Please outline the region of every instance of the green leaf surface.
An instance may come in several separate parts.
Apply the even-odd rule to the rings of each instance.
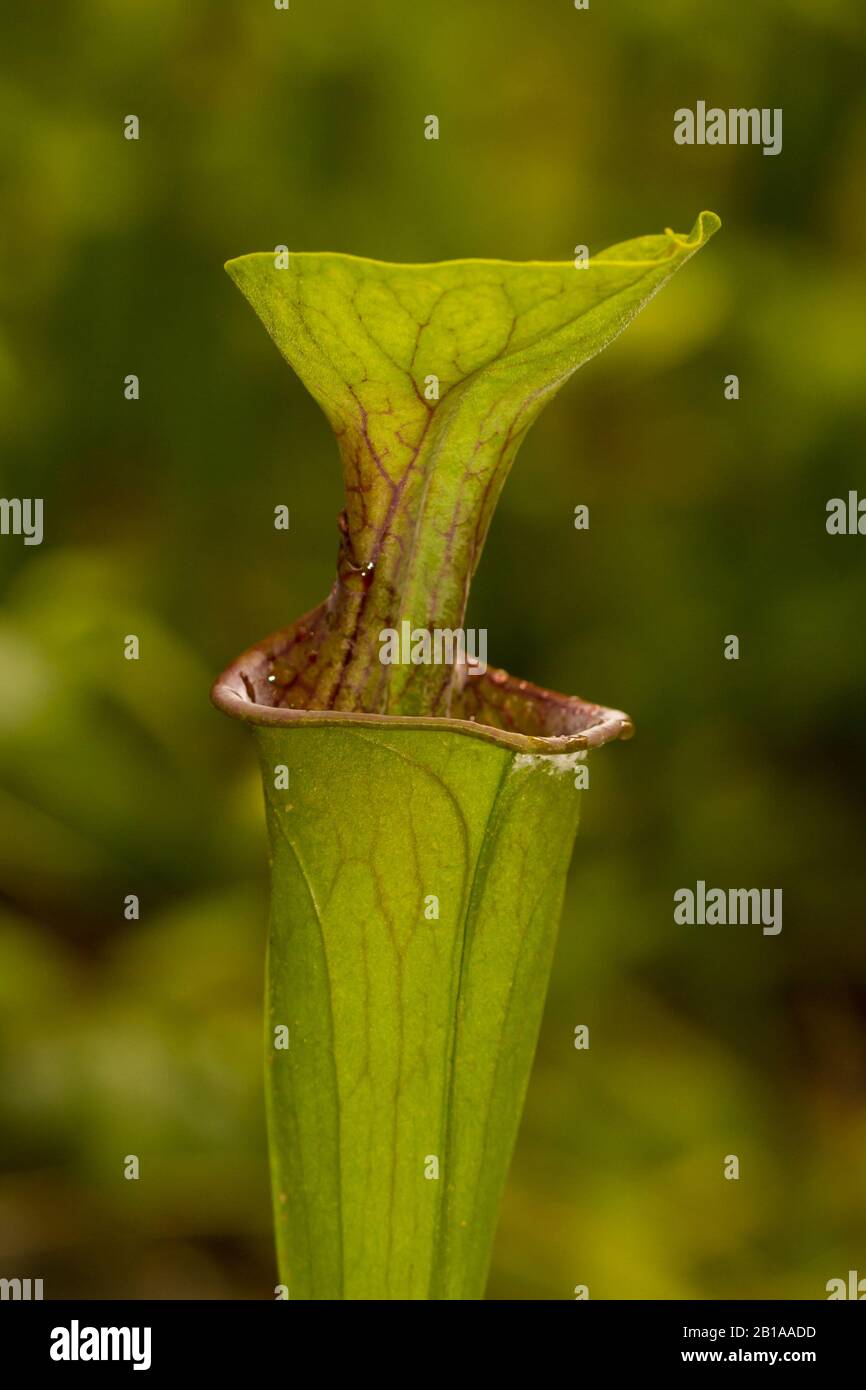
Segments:
[[[338,254],[291,253],[287,268],[278,268],[273,253],[253,254],[228,262],[227,270],[259,315],[276,344],[323,409],[339,441],[346,494],[337,582],[286,676],[290,704],[307,708],[447,715],[451,710],[452,671],[439,665],[383,665],[379,660],[380,632],[407,620],[416,628],[461,628],[469,589],[498,496],[521,440],[543,406],[577,368],[607,345],[717,229],[719,218],[705,211],[687,237],[670,232],[634,239],[592,256],[587,266],[471,260],[424,265],[390,264]]]
[[[473,1299],[483,1294],[499,1201],[512,1151],[540,1023],[579,802],[572,769],[583,754],[539,756],[449,729],[396,728],[380,724],[256,729],[267,801],[273,884],[268,963],[267,1088],[280,1275],[294,1299]],[[289,789],[275,790],[275,767],[289,767]],[[289,1049],[274,1048],[274,1028],[289,1027]],[[438,899],[438,918],[429,917],[431,894]]]

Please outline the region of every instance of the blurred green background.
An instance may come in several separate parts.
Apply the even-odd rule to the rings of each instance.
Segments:
[[[866,44],[860,0],[768,0],[748,6],[661,0],[450,3],[411,8],[391,0],[295,0],[281,13],[267,0],[54,0],[51,6],[6,7],[1,30],[0,494],[45,497],[44,545],[0,540],[4,608],[0,636],[0,1275],[44,1277],[46,1297],[272,1297],[274,1282],[259,1053],[267,858],[257,773],[250,739],[207,704],[210,679],[245,646],[316,604],[332,582],[341,491],[335,447],[326,425],[220,267],[226,258],[277,244],[411,261],[471,256],[560,260],[669,225],[686,232],[702,207],[720,212],[724,230],[614,346],[577,375],[532,431],[501,500],[467,620],[490,631],[491,660],[538,682],[630,710],[639,737],[595,757],[535,1071],[494,1255],[491,1298],[569,1298],[579,1282],[596,1298],[823,1298],[827,1279],[866,1268],[866,939],[864,935],[864,539],[826,535],[825,502],[864,483]],[[711,885],[782,887],[785,930],[674,926],[672,892],[701,878]],[[676,147],[672,112],[696,103],[784,108],[784,149]],[[125,634],[140,635],[140,662],[121,659]],[[140,1155],[141,1181],[123,1181],[125,1154]],[[275,504],[291,507],[291,531],[273,530]],[[590,1025],[590,1052],[573,1050],[575,1024]],[[126,894],[141,896],[141,921],[123,920]],[[590,505],[590,531],[573,531],[576,503]],[[741,637],[740,662],[722,659],[727,633]],[[740,1182],[722,1179],[726,1154],[740,1156]],[[723,399],[726,373],[740,375],[741,400]],[[124,400],[126,374],[141,376],[141,400]],[[440,141],[423,139],[425,115],[440,116]],[[128,113],[142,122],[137,144],[121,135]]]

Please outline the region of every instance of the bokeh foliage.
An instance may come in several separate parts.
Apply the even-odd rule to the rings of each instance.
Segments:
[[[341,483],[330,431],[222,273],[225,258],[279,244],[410,261],[472,256],[559,260],[717,209],[724,232],[615,347],[580,372],[530,434],[499,506],[468,618],[490,632],[491,659],[536,681],[629,709],[639,737],[595,757],[545,1022],[494,1261],[490,1296],[566,1298],[580,1281],[597,1297],[822,1297],[826,1280],[863,1265],[866,1232],[863,875],[864,540],[826,536],[825,501],[864,484],[864,30],[859,0],[765,0],[750,7],[635,0],[575,11],[569,0],[407,7],[390,0],[295,0],[286,14],[259,0],[62,0],[3,11],[0,86],[0,494],[46,498],[43,547],[0,541],[4,609],[0,631],[0,1274],[45,1277],[48,1296],[270,1296],[274,1285],[259,1060],[266,859],[258,778],[249,739],[207,706],[209,678],[245,645],[314,605],[332,581]],[[784,932],[674,926],[672,892],[696,881],[784,888]],[[784,152],[674,146],[673,111],[696,102],[784,108]],[[124,1154],[141,1155],[142,1181],[122,1180]],[[122,661],[122,638],[139,633],[143,659]],[[141,922],[123,921],[125,894],[141,895]],[[724,634],[741,636],[740,662],[722,660]],[[590,1052],[572,1049],[574,1024],[591,1026]],[[122,399],[126,373],[141,375],[141,401]],[[726,1153],[740,1155],[741,1181],[721,1179]],[[590,531],[573,531],[573,506],[590,505]],[[741,400],[724,401],[725,373],[740,374]],[[270,524],[278,502],[291,507],[290,533]],[[128,112],[141,117],[140,142],[121,138]],[[422,139],[426,114],[440,116],[440,141]]]

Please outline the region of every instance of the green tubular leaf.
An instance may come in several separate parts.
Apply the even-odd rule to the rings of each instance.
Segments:
[[[265,786],[272,870],[268,963],[267,1102],[280,1276],[294,1299],[461,1299],[483,1295],[496,1217],[535,1048],[578,811],[574,769],[588,749],[632,732],[628,716],[534,687],[494,669],[468,679],[466,666],[383,665],[378,658],[382,628],[458,628],[495,502],[520,441],[540,409],[576,368],[606,345],[719,226],[715,214],[703,213],[688,238],[669,233],[625,243],[593,257],[588,267],[480,261],[402,267],[337,255],[292,255],[288,270],[276,270],[272,255],[244,256],[227,267],[325,413],[339,438],[346,488],[338,578],[328,602],[238,657],[213,688],[215,704],[255,728]],[[274,1028],[289,1027],[289,1049],[274,1047]],[[435,376],[439,399],[424,395]]]
[[[253,254],[229,262],[226,268],[332,424],[341,453],[347,497],[337,581],[288,677],[292,703],[309,708],[444,715],[451,711],[451,672],[435,666],[384,666],[378,659],[381,631],[409,620],[415,628],[461,628],[469,589],[499,493],[521,440],[540,410],[574,371],[617,336],[646,303],[715,232],[720,220],[705,211],[687,237],[668,232],[619,244],[592,257],[585,269],[574,265],[471,260],[425,265],[390,264],[337,254],[291,254],[287,269],[277,269],[273,254]],[[438,381],[438,399],[430,399],[432,377]]]
[[[273,883],[269,953],[267,1086],[280,1275],[294,1299],[469,1299],[482,1297],[501,1191],[514,1142],[541,1018],[564,882],[579,813],[572,766],[583,754],[540,756],[450,730],[394,728],[387,722],[326,727],[256,728],[267,800]],[[290,1048],[274,1050],[273,1029],[282,1023],[290,1028]],[[274,766],[289,767],[289,791],[274,791]],[[430,894],[439,899],[439,919],[424,916]],[[439,1178],[425,1176],[436,1158]]]

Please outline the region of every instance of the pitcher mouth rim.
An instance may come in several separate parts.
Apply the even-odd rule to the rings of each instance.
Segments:
[[[297,623],[269,635],[243,652],[219,675],[210,692],[211,701],[220,711],[255,727],[294,729],[316,727],[367,727],[429,731],[447,731],[484,740],[517,753],[541,755],[562,755],[596,748],[615,740],[632,738],[634,724],[627,713],[554,692],[491,667],[486,674],[491,677],[498,690],[555,711],[560,728],[565,723],[566,731],[544,735],[503,728],[474,719],[448,716],[390,714],[295,708],[268,704],[256,698],[256,686],[265,684],[274,655],[284,648]],[[575,727],[570,731],[567,726],[571,719]]]

